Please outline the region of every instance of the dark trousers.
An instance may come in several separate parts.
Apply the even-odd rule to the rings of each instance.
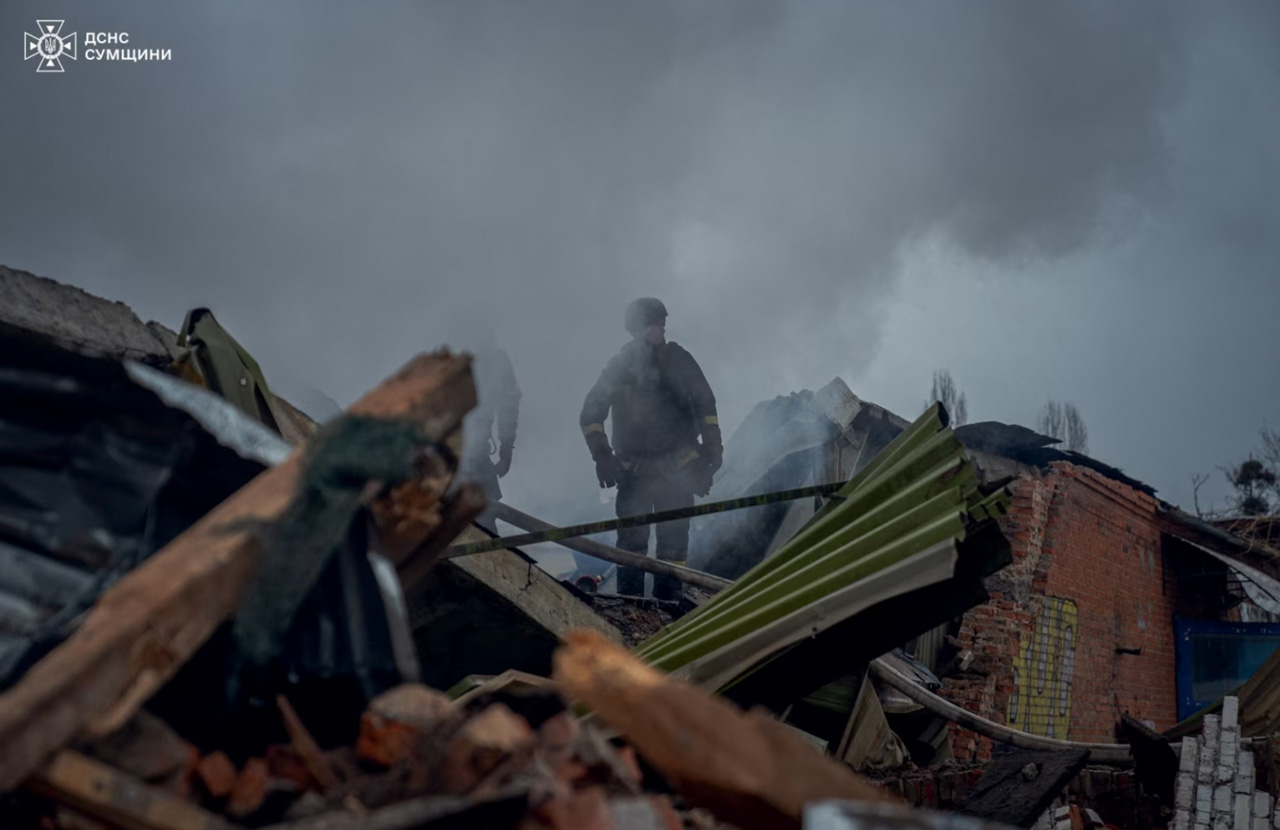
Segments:
[[[624,472],[619,479],[616,506],[617,515],[621,517],[694,506],[694,497],[689,485],[673,473],[655,470],[646,471],[643,466],[636,472]],[[650,527],[655,528],[657,559],[684,565],[687,555],[690,520],[682,520],[620,529],[617,534],[617,548],[647,555]],[[644,592],[644,570],[619,566],[617,586],[620,594],[642,596]],[[674,601],[681,596],[681,583],[676,577],[655,574],[654,598]]]
[[[487,456],[479,460],[463,464],[459,470],[458,475],[459,479],[473,482],[481,486],[490,502],[500,501],[502,497],[496,466]],[[486,528],[492,533],[497,533],[496,521],[491,507],[486,507],[476,519],[476,523]]]

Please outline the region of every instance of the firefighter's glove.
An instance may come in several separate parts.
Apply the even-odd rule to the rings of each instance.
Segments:
[[[606,454],[600,454],[595,457],[596,471],[599,485],[603,488],[615,487],[622,472],[622,466],[620,461],[611,451]]]
[[[701,456],[689,465],[690,486],[694,494],[702,498],[710,494],[713,478],[713,471],[710,461]]]
[[[615,486],[622,471],[622,464],[614,454],[602,427],[597,424],[584,428],[584,433],[588,447],[595,462],[598,481],[602,488],[607,488]]]
[[[496,475],[500,478],[505,476],[510,470],[512,460],[513,448],[513,444],[505,444],[500,447],[498,460],[495,466]]]
[[[705,461],[709,471],[709,475],[713,475],[721,468],[723,461],[723,447],[721,433],[718,424],[704,424],[701,429],[702,445],[700,449],[700,454]]]

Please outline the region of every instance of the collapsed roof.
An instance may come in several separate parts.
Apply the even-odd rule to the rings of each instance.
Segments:
[[[759,403],[726,442],[724,464],[708,499],[722,500],[851,479],[908,426],[909,422],[883,407],[856,397],[839,377],[816,392],[806,390]],[[773,552],[813,515],[821,504],[816,500],[783,503],[696,519],[690,536],[689,565],[726,578],[737,578]],[[1061,441],[1018,425],[988,421],[954,427],[954,433],[986,481],[997,481],[1030,468],[1044,470],[1057,461],[1089,468],[1151,496],[1156,491],[1116,468],[1079,453],[1054,447]]]

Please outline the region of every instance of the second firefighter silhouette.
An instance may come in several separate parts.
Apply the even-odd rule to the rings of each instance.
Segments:
[[[723,450],[714,394],[697,362],[683,347],[665,340],[666,309],[658,299],[644,298],[632,302],[626,309],[625,326],[633,338],[611,359],[586,398],[579,420],[602,487],[618,486],[616,509],[619,517],[692,506],[695,496],[709,493],[713,476],[722,464]],[[656,524],[656,550],[658,559],[684,564],[688,550],[689,520]],[[649,525],[618,530],[617,546],[625,551],[648,553]],[[618,593],[644,595],[644,571],[623,567],[618,571]],[[670,600],[680,597],[680,583],[675,577],[656,575],[654,597]],[[612,447],[603,423],[612,414]]]

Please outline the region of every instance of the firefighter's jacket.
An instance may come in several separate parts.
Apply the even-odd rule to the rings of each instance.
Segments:
[[[622,459],[668,456],[696,447],[703,425],[718,424],[715,397],[700,367],[690,353],[674,342],[653,346],[637,339],[626,344],[609,362],[586,398],[580,417],[580,424],[589,441],[593,431],[603,432],[605,417],[612,416],[613,451]]]

